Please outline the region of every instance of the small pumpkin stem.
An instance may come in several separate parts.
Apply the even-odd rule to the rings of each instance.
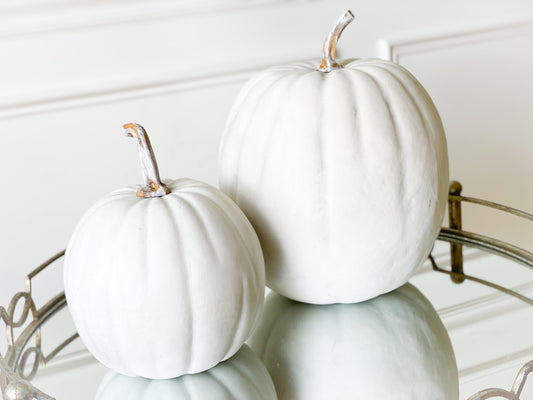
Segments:
[[[139,191],[137,191],[137,197],[149,198],[154,197],[161,197],[170,193],[169,188],[164,184],[161,181],[155,156],[153,152],[149,138],[145,130],[141,125],[134,123],[128,123],[123,126],[125,132],[128,137],[136,137],[138,140],[138,148],[144,180],[144,187],[141,187]]]
[[[319,68],[318,67],[319,71],[327,73],[333,70],[343,68],[335,62],[335,55],[337,43],[339,38],[346,26],[352,22],[354,18],[353,14],[349,9],[339,18],[336,24],[332,30],[327,37],[323,47],[323,57],[322,62]]]

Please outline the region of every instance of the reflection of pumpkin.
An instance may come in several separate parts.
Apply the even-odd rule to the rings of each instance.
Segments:
[[[68,245],[65,263],[65,291],[69,307],[80,336],[90,351],[105,365],[123,374],[153,378],[169,378],[205,370],[230,357],[242,346],[260,312],[264,294],[264,263],[259,242],[250,223],[232,200],[212,186],[188,178],[160,183],[156,165],[150,165],[151,174],[145,178],[145,186],[136,194],[138,187],[123,188],[110,194],[90,209],[79,223]],[[128,131],[139,137],[143,165],[149,164],[151,149],[142,127],[128,124]]]
[[[124,376],[111,371],[106,375],[101,383],[94,400],[248,400],[276,400],[276,393],[272,381],[266,369],[259,359],[247,346],[243,346],[233,357],[202,373],[182,376],[178,378],[167,380],[152,380],[144,378],[136,378]]]
[[[355,304],[313,305],[296,302],[273,293],[267,297],[261,321],[249,340],[250,347],[261,357],[272,377],[280,400],[368,399],[377,400],[458,400],[458,372],[452,347],[447,332],[429,301],[413,285],[407,284],[396,290],[365,302]]]
[[[349,303],[365,300],[401,286],[426,259],[439,232],[447,199],[448,171],[446,138],[439,115],[428,94],[416,79],[400,65],[371,58],[325,63],[324,72],[317,70],[320,60],[276,67],[261,72],[247,83],[241,92],[228,119],[220,147],[219,181],[221,189],[235,200],[253,224],[261,241],[265,256],[267,284],[277,292],[295,300],[318,304]]]

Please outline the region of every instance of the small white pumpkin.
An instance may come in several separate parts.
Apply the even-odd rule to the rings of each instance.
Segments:
[[[113,192],[94,205],[82,218],[71,237],[66,253],[64,277],[65,292],[71,314],[82,340],[97,359],[107,366],[125,375],[153,378],[170,378],[206,370],[235,354],[242,345],[259,315],[264,296],[264,262],[259,241],[250,223],[232,200],[215,188],[204,183],[188,179],[161,182],[150,142],[143,128],[135,123],[124,126],[128,135],[138,139],[145,180],[144,188],[129,187]]]
[[[153,380],[136,377],[129,377],[110,371],[101,382],[94,400],[233,400],[276,400],[277,398],[272,380],[267,370],[258,357],[248,346],[244,345],[236,354],[229,359],[202,373],[182,376],[171,380]]]
[[[375,59],[355,59],[336,63],[333,58],[338,37],[354,16],[347,11],[326,41],[322,66],[317,69],[319,61],[306,62],[267,69],[251,79],[240,92],[228,119],[220,146],[219,176],[220,186],[241,208],[251,221],[261,241],[265,257],[267,285],[287,297],[305,302],[321,304],[362,301],[397,288],[407,281],[428,256],[440,229],[447,199],[448,169],[446,138],[439,115],[427,92],[409,72],[396,63]]]
[[[280,400],[368,399],[377,400],[458,400],[458,373],[454,353],[446,330],[429,301],[413,285],[405,284],[401,288],[368,301],[354,304],[314,305],[292,301],[273,292],[267,296],[261,321],[249,340],[249,345],[262,359],[271,375]]]

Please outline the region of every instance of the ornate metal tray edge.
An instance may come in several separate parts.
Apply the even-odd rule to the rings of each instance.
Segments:
[[[39,367],[44,365],[77,337],[77,333],[68,338],[47,355],[43,353],[41,346],[41,328],[48,320],[52,316],[66,305],[66,300],[63,292],[57,295],[41,307],[37,308],[32,295],[32,279],[46,268],[64,255],[65,251],[61,251],[42,264],[25,277],[25,290],[16,294],[12,299],[7,310],[0,305],[0,318],[5,324],[7,348],[5,354],[0,354],[0,388],[4,400],[26,399],[49,400],[53,398],[31,385],[29,381],[34,378]],[[15,338],[15,329],[24,327],[21,333]],[[28,347],[30,340],[34,338],[33,346]],[[15,317],[20,309],[19,318]],[[29,360],[33,360],[31,364],[28,364]]]

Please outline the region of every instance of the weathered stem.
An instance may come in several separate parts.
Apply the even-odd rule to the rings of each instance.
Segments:
[[[322,72],[328,73],[335,69],[343,68],[335,62],[335,55],[337,43],[339,38],[346,26],[352,22],[354,18],[354,16],[350,10],[348,10],[339,18],[336,24],[332,30],[327,37],[323,47],[323,57],[321,65],[318,69]]]
[[[138,140],[138,148],[144,180],[144,187],[141,187],[137,194],[138,197],[148,198],[155,197],[161,197],[170,193],[170,191],[166,185],[162,183],[159,172],[155,156],[153,152],[149,138],[145,130],[141,125],[134,123],[128,123],[123,126],[125,132],[128,137],[136,137]]]

